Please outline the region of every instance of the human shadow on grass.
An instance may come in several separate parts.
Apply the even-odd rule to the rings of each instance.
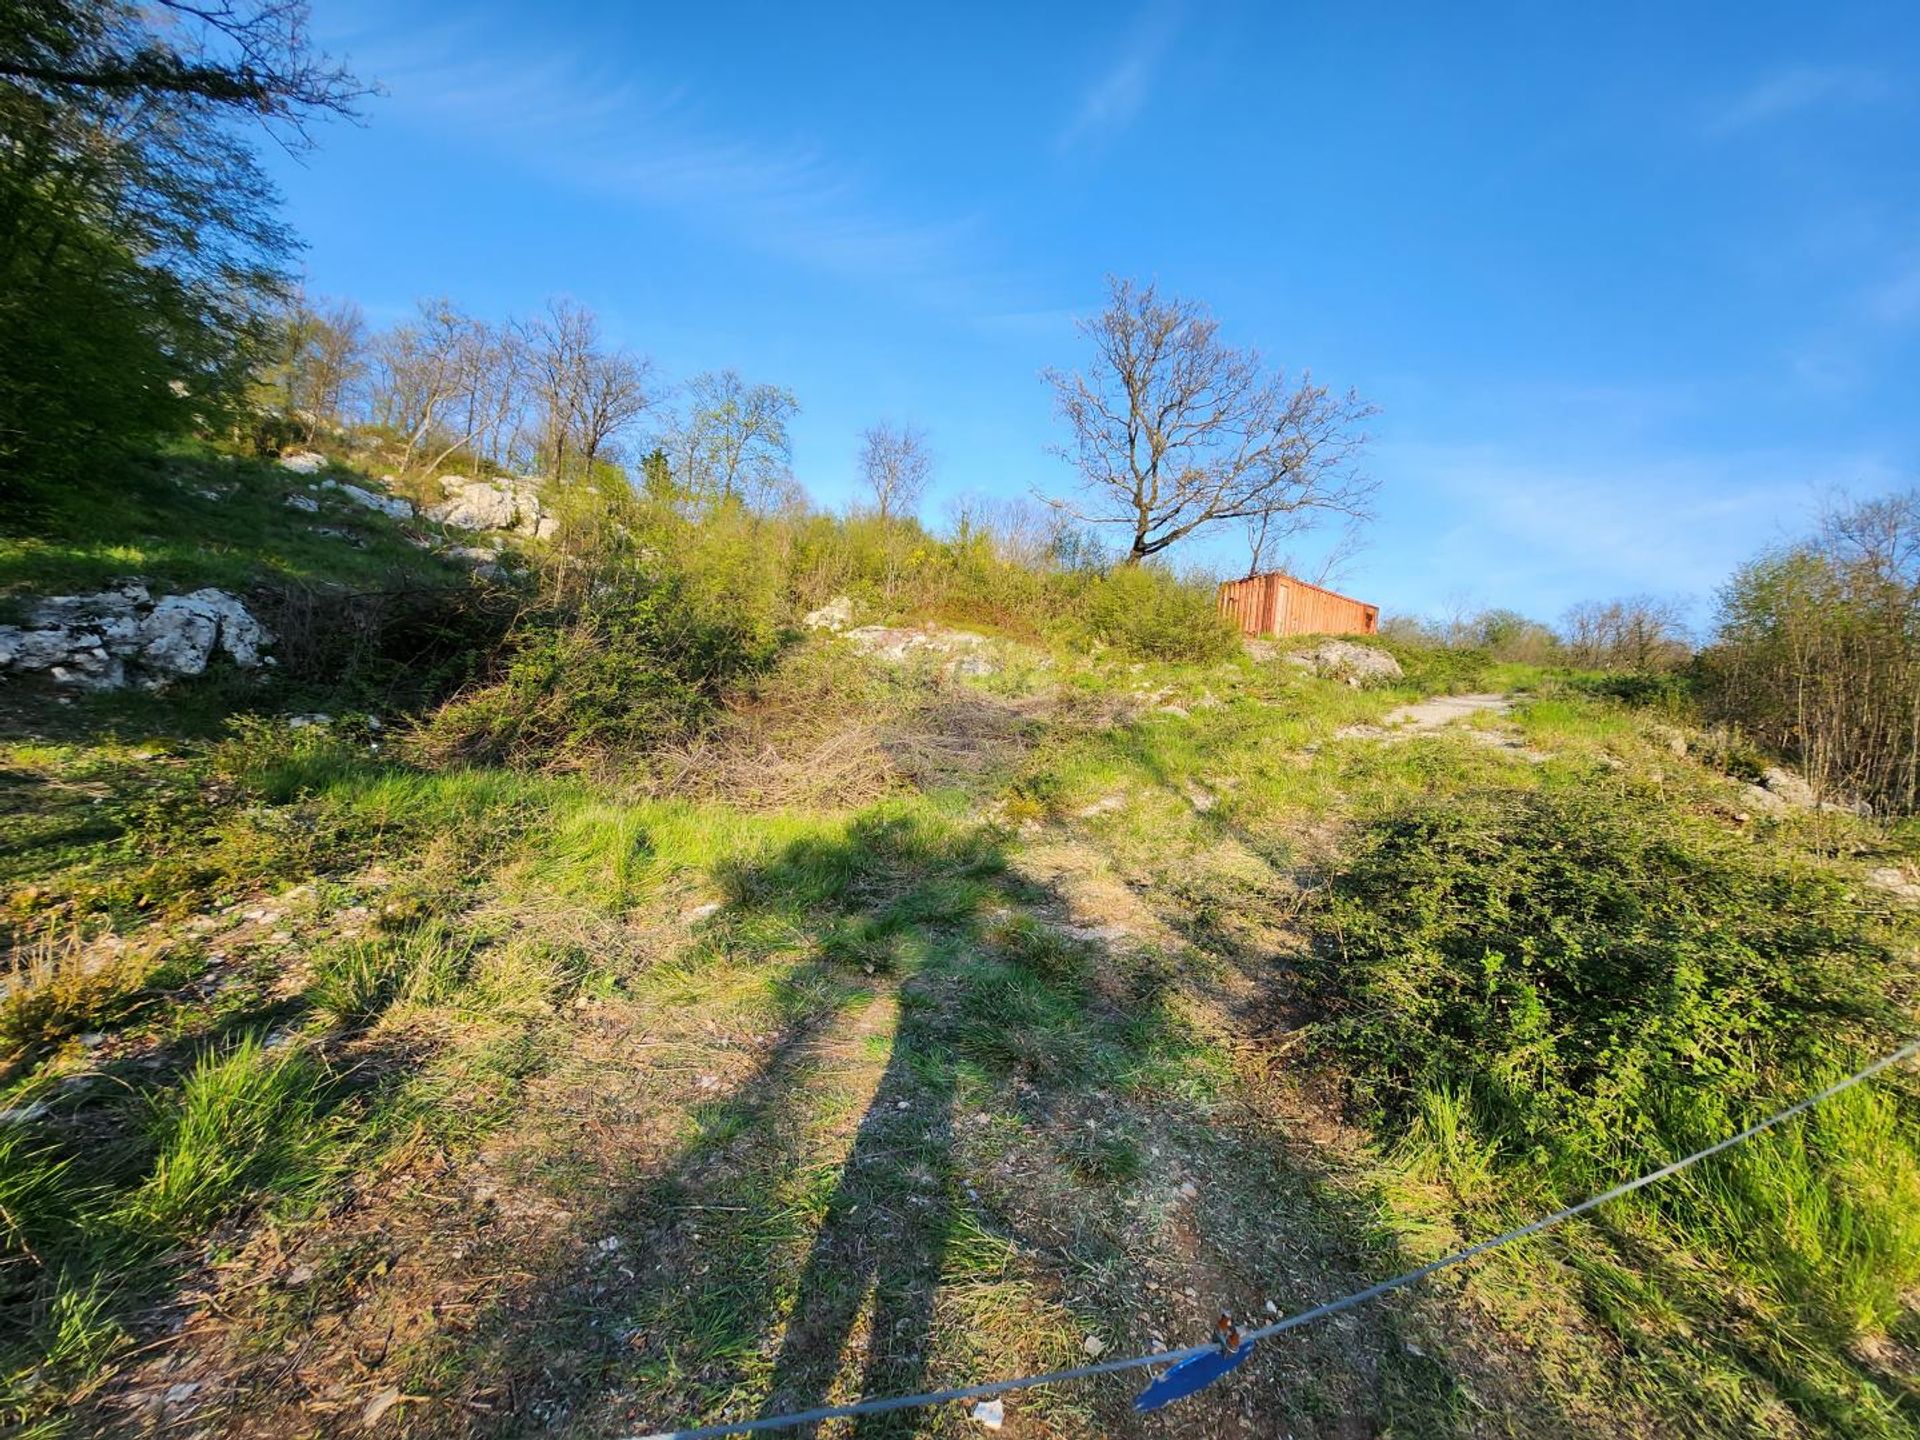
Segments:
[[[955,1215],[953,1069],[940,1058],[928,1021],[930,998],[910,980],[900,995],[900,1017],[888,1064],[863,1116],[798,1282],[762,1416],[803,1412],[828,1400],[868,1304],[864,1361],[850,1394],[857,1397],[911,1393],[922,1389],[927,1375],[935,1302]],[[919,1428],[912,1414],[861,1417],[851,1433],[861,1436],[909,1434]]]
[[[685,967],[696,981],[704,963],[738,976],[766,969],[776,1021],[739,1078],[686,1111],[692,1134],[664,1159],[646,1143],[621,1148],[636,1092],[616,1082],[577,1099],[579,1123],[529,1157],[542,1173],[587,1175],[594,1198],[569,1197],[565,1238],[514,1225],[490,1237],[469,1203],[440,1211],[429,1245],[445,1253],[473,1245],[472,1259],[437,1272],[447,1291],[472,1293],[467,1275],[513,1275],[480,1312],[436,1325],[427,1344],[341,1381],[439,1397],[407,1410],[416,1434],[631,1434],[670,1425],[740,1420],[981,1378],[942,1361],[942,1279],[955,1286],[984,1231],[1047,1274],[1073,1280],[1088,1324],[1124,1329],[1132,1301],[1108,1282],[1142,1263],[1122,1226],[1111,1233],[968,1194],[953,1115],[957,1093],[994,1092],[1027,1160],[1079,1168],[1061,1147],[1083,1132],[1093,1091],[1153,1093],[1181,1062],[1172,985],[1158,966],[1135,988],[1144,961],[1062,935],[1033,917],[1058,911],[1059,897],[1008,872],[998,835],[906,807],[886,807],[719,875],[728,899]],[[1188,1409],[1189,1434],[1238,1434],[1246,1386]],[[1142,1434],[1118,1382],[1075,1396],[1114,1435]],[[940,1411],[903,1411],[833,1431],[899,1437],[952,1421]],[[348,1324],[377,1340],[389,1319],[370,1293]],[[844,1159],[820,1166],[823,1137],[852,1129]],[[255,1394],[293,1424],[303,1396]],[[1088,1203],[1124,1208],[1125,1188],[1088,1196]],[[660,1078],[639,1062],[631,1070],[644,1097]],[[832,1072],[843,1067],[861,1077],[853,1095]],[[321,1371],[300,1381],[324,1391],[331,1376]],[[1006,1323],[1033,1324],[1032,1313],[1016,1307]],[[1315,1350],[1344,1376],[1349,1362]],[[995,1343],[974,1335],[962,1351]],[[273,1359],[259,1375],[286,1373]]]

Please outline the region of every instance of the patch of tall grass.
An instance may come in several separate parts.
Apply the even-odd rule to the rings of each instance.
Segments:
[[[325,1074],[310,1052],[291,1038],[275,1046],[250,1034],[229,1046],[205,1053],[176,1092],[155,1103],[151,1122],[155,1159],[146,1180],[128,1197],[119,1215],[130,1225],[178,1234],[206,1225],[246,1200],[269,1194],[289,1196],[311,1191],[323,1178],[335,1134],[324,1113]]]

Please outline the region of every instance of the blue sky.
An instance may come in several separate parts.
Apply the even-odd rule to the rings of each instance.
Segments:
[[[1920,477],[1920,5],[1049,5],[853,6],[317,3],[317,36],[387,88],[359,127],[327,126],[313,155],[275,162],[314,291],[356,297],[379,322],[436,293],[493,318],[573,295],[673,377],[726,365],[797,391],[796,473],[822,504],[849,499],[859,431],[884,416],[928,430],[938,462],[928,518],[954,493],[1019,494],[1068,484],[1042,368],[1079,359],[1073,316],[1098,305],[1108,271],[1148,279],[1213,306],[1228,338],[1379,404],[1368,468],[1381,480],[1380,517],[1341,586],[1398,612],[1433,613],[1456,603],[1505,604],[1550,618],[1578,599],[1641,590],[1692,598],[1702,614],[1732,564],[1803,529],[1830,490],[1870,493]]]

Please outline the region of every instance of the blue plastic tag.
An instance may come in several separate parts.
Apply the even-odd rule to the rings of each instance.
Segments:
[[[1142,1412],[1151,1411],[1196,1392],[1237,1367],[1253,1349],[1251,1342],[1242,1344],[1235,1350],[1212,1349],[1176,1364],[1153,1381],[1134,1401],[1134,1410]]]

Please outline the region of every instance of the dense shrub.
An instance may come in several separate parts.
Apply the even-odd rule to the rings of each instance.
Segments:
[[[1218,613],[1212,586],[1185,583],[1155,566],[1121,566],[1087,584],[1078,606],[1078,622],[1091,637],[1130,657],[1173,661],[1205,661],[1223,658],[1238,650],[1238,635]]]
[[[1565,677],[1560,683],[1577,692],[1614,700],[1635,708],[1652,710],[1662,714],[1678,716],[1691,711],[1694,694],[1694,676],[1691,671],[1657,670],[1578,674]]]
[[[1322,943],[1301,969],[1305,993],[1319,1008],[1318,1041],[1348,1067],[1360,1101],[1389,1135],[1418,1137],[1510,1186],[1528,1210],[1591,1193],[1733,1132],[1895,1044],[1915,992],[1915,970],[1839,880],[1709,822],[1677,814],[1653,787],[1596,781],[1576,791],[1491,793],[1417,803],[1376,823],[1363,837],[1321,910]],[[1888,1323],[1920,1273],[1920,1174],[1913,1099],[1890,1087],[1821,1111],[1806,1128],[1737,1151],[1690,1182],[1649,1191],[1643,1203],[1713,1254],[1736,1248],[1773,1304],[1830,1333]],[[1822,1272],[1818,1284],[1803,1284],[1802,1263]]]
[[[1441,694],[1467,692],[1485,688],[1495,660],[1486,651],[1476,648],[1459,648],[1435,644],[1411,642],[1398,636],[1383,635],[1378,642],[1399,662],[1405,675],[1405,684],[1424,693]]]
[[[681,582],[670,580],[647,584],[632,580],[600,595],[580,610],[530,620],[511,637],[496,677],[454,698],[424,723],[411,739],[415,749],[427,761],[571,766],[597,759],[639,757],[692,731],[709,714],[725,683],[767,662],[773,647],[749,626],[690,602]]]
[[[275,654],[282,680],[329,693],[329,704],[383,709],[431,704],[474,679],[501,645],[525,598],[506,586],[487,584],[428,585],[396,583],[380,588],[355,590],[291,583],[265,589],[255,597],[261,616],[276,637]]]
[[[1920,492],[1909,492],[1831,515],[1809,543],[1763,557],[1739,570],[1721,593],[1717,639],[1700,658],[1701,689],[1710,717],[1734,724],[1800,765],[1818,791],[1865,799],[1883,811],[1907,813],[1920,809]]]
[[[1418,806],[1376,824],[1335,886],[1328,918],[1340,940],[1320,954],[1314,985],[1333,1015],[1325,1034],[1364,1060],[1374,1102],[1390,1111],[1414,1091],[1443,1084],[1472,1090],[1519,1152],[1549,1153],[1583,1181],[1600,1165],[1640,1156],[1647,1138],[1676,1126],[1702,1135],[1725,1123],[1743,1101],[1853,1056],[1856,1042],[1888,1033],[1887,980],[1906,968],[1874,938],[1845,887],[1826,875],[1771,859],[1743,837],[1679,820],[1658,796],[1623,786],[1541,794],[1509,792]]]

